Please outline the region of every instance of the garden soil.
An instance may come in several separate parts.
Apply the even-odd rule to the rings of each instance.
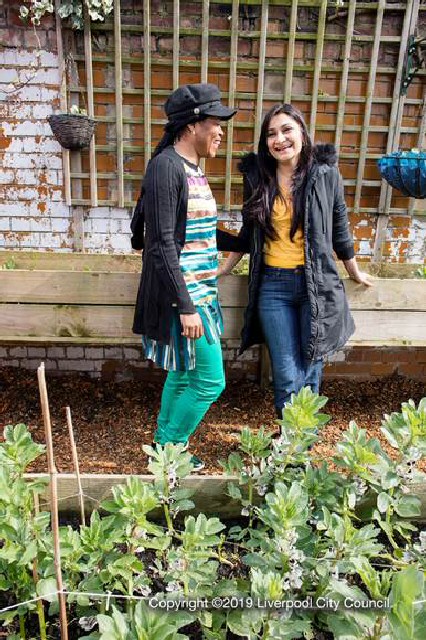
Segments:
[[[81,473],[141,474],[147,472],[147,457],[141,447],[152,442],[161,395],[161,382],[128,381],[108,383],[80,375],[69,374],[59,377],[46,375],[53,433],[55,462],[59,473],[73,472],[71,452],[64,408],[70,406]],[[351,420],[367,430],[369,436],[378,438],[392,456],[379,430],[384,414],[400,410],[401,404],[411,398],[417,403],[426,393],[425,384],[397,376],[374,380],[360,381],[344,379],[325,379],[321,392],[330,399],[324,410],[332,419],[321,431],[319,441],[313,449],[313,455],[329,461],[333,455],[335,445]],[[246,381],[230,381],[220,399],[211,408],[191,439],[190,450],[206,463],[203,473],[222,473],[219,461],[238,449],[239,435],[245,424],[256,430],[262,425],[278,433],[271,390],[262,391],[257,384]],[[44,443],[45,439],[36,372],[12,368],[2,368],[0,372],[0,421],[1,433],[6,424],[27,423],[35,441]],[[48,469],[44,455],[31,467],[31,471],[44,472]]]

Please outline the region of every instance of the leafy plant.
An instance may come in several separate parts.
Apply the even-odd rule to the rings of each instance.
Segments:
[[[64,19],[69,18],[72,27],[76,29],[84,29],[84,5],[86,8],[90,19],[94,21],[104,21],[107,16],[113,11],[113,0],[61,0],[59,11],[59,16]],[[26,0],[20,7],[20,15],[23,20],[28,20],[35,26],[39,26],[43,16],[54,11],[54,3],[50,0]]]
[[[112,496],[101,504],[102,515],[95,510],[87,526],[60,528],[63,579],[69,604],[88,640],[179,640],[192,637],[189,630],[196,627],[206,640],[223,640],[230,631],[249,640],[315,639],[317,632],[331,633],[336,640],[418,640],[426,635],[425,595],[426,537],[412,521],[419,513],[419,500],[410,493],[413,482],[425,482],[418,466],[425,453],[425,398],[417,406],[411,400],[403,404],[400,412],[383,417],[382,431],[393,450],[392,458],[353,421],[338,443],[333,461],[341,472],[330,471],[325,461],[317,459],[314,446],[328,417],[321,412],[327,400],[304,388],[284,409],[278,438],[261,428],[256,432],[243,428],[239,454],[232,454],[222,465],[237,478],[228,488],[229,495],[241,504],[241,524],[228,529],[218,518],[192,513],[181,519],[183,512],[193,509],[190,490],[181,485],[191,470],[190,457],[182,446],[146,447],[154,480],[149,484],[133,477],[112,489]],[[28,617],[37,611],[41,639],[48,638],[43,602],[20,604],[37,596],[50,603],[49,614],[54,616],[58,608],[48,513],[37,513],[33,496],[44,489],[43,483],[23,481],[25,469],[44,449],[32,440],[26,426],[7,427],[0,448],[0,589],[14,593],[15,608],[1,614],[11,633],[8,640],[26,638]],[[217,610],[212,603],[223,603]]]

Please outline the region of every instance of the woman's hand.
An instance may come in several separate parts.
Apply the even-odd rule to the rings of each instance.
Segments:
[[[229,275],[241,259],[244,254],[241,252],[230,252],[228,256],[219,266],[216,274],[218,278]]]
[[[200,315],[197,313],[192,314],[180,314],[180,318],[182,330],[181,334],[187,338],[199,339],[204,333],[204,329]]]
[[[225,263],[224,263],[219,266],[216,274],[218,278],[229,275],[231,273],[231,269],[227,268],[226,267]]]
[[[370,278],[369,274],[360,270],[356,261],[355,257],[351,258],[351,259],[343,261],[346,270],[350,278],[359,284],[369,287],[374,286]]]
[[[350,277],[354,280],[354,281],[367,287],[369,287],[373,286],[373,284],[369,278],[370,278],[369,274],[365,272],[359,271],[358,271],[356,275]]]

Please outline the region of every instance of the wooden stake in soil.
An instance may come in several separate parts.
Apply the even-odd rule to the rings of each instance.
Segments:
[[[84,527],[85,525],[85,519],[84,498],[81,481],[78,458],[77,449],[75,443],[70,407],[66,407],[66,415],[69,434],[72,452],[72,456],[77,480],[80,509],[81,517],[81,522]]]
[[[42,411],[45,428],[48,469],[50,477],[50,495],[51,505],[52,527],[54,542],[54,561],[59,603],[60,625],[61,640],[68,640],[68,626],[67,621],[65,596],[63,592],[63,586],[61,568],[59,532],[58,504],[57,493],[57,472],[54,464],[52,435],[51,428],[50,414],[45,376],[45,370],[44,363],[41,363],[37,371],[41,404]]]

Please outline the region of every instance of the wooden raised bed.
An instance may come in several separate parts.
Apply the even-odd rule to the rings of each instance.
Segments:
[[[131,333],[134,306],[139,279],[140,257],[78,254],[12,253],[16,268],[0,270],[0,341],[50,343],[140,343],[140,338]],[[426,346],[426,280],[412,278],[417,265],[372,265],[368,268],[375,274],[375,286],[369,290],[348,280],[345,285],[357,328],[350,343],[375,346]],[[224,338],[238,339],[242,324],[243,312],[247,299],[247,276],[229,276],[220,282],[220,295],[224,312],[225,328]]]
[[[227,484],[232,481],[237,482],[235,476],[219,475],[198,475],[194,474],[182,480],[182,486],[193,489],[195,494],[191,498],[195,505],[195,509],[211,516],[216,515],[222,519],[234,518],[241,515],[241,504],[226,495]],[[110,497],[111,487],[125,483],[130,476],[122,474],[81,474],[80,479],[84,496],[85,510],[89,513],[98,506],[100,502]],[[57,474],[58,490],[58,507],[61,512],[77,513],[80,508],[79,503],[77,478],[72,474]],[[420,484],[412,486],[412,493],[421,499],[421,515],[415,519],[421,522],[426,522],[426,487]],[[26,478],[49,478],[48,474],[27,474]],[[136,475],[145,482],[152,482],[152,475]],[[45,496],[46,504],[49,504],[49,492],[47,491]]]
[[[5,261],[13,255],[14,269],[0,269],[0,342],[18,343],[139,344],[141,340],[131,332],[136,293],[139,281],[140,256],[125,256],[7,252],[3,254]],[[358,329],[349,344],[371,346],[426,346],[426,280],[414,278],[417,265],[367,265],[367,269],[375,276],[375,287],[367,289],[348,280],[344,283]],[[211,514],[218,513],[222,518],[238,516],[241,507],[225,495],[226,484],[231,478],[224,476],[190,476],[184,484],[196,488],[194,499],[196,506]],[[247,299],[247,276],[229,276],[220,282],[220,295],[224,311],[225,327],[224,338],[239,339],[244,309]],[[125,482],[127,477],[120,475],[82,474],[83,492],[95,500],[86,499],[86,508],[91,510],[97,501],[105,498],[113,485]],[[77,484],[72,474],[58,474],[60,508],[65,511],[78,511]],[[422,521],[426,520],[426,487],[420,486],[412,489],[422,498]],[[140,476],[146,481],[151,481],[150,476]]]

